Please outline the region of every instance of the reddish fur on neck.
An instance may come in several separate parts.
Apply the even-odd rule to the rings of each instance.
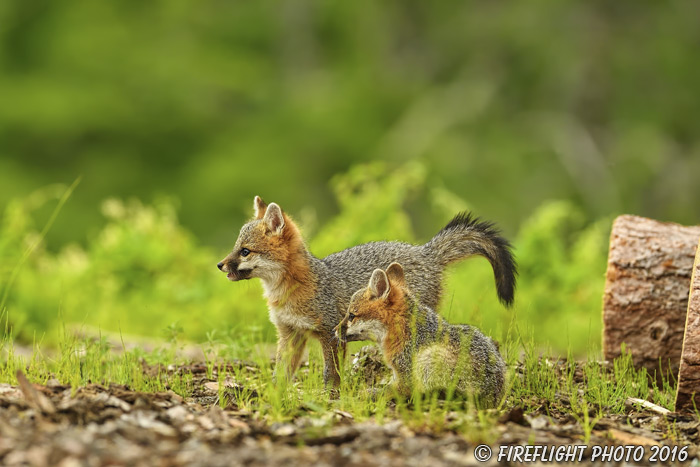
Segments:
[[[269,302],[270,306],[278,306],[288,304],[293,306],[303,304],[312,298],[316,292],[316,282],[311,271],[308,255],[302,236],[297,226],[289,216],[283,213],[285,225],[280,236],[270,238],[270,250],[274,250],[275,255],[286,268],[283,280],[279,286],[283,290],[277,295],[285,298]]]
[[[358,314],[358,318],[362,320],[377,320],[383,324],[386,328],[387,332],[386,336],[382,344],[384,356],[388,362],[392,362],[394,358],[403,351],[408,341],[408,331],[409,317],[407,311],[405,296],[405,292],[399,287],[392,287],[387,298],[375,300],[371,300],[369,290],[366,290]]]
[[[383,343],[385,358],[390,362],[403,351],[409,340],[408,329],[409,319],[406,306],[405,293],[398,287],[393,286],[387,298],[386,306],[383,312],[383,320],[387,328],[387,334]]]

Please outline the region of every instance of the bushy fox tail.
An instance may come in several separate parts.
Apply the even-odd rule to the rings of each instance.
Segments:
[[[453,262],[475,255],[483,256],[491,263],[494,273],[499,300],[506,306],[511,306],[513,302],[516,283],[517,267],[512,253],[510,244],[500,233],[493,223],[482,221],[467,212],[462,212],[455,217],[424,246],[445,266]]]

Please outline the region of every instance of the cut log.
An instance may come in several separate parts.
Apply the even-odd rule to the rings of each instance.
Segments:
[[[692,412],[700,409],[700,245],[698,245],[694,264],[688,304],[685,330],[679,374],[675,405],[675,411]]]
[[[660,222],[636,216],[624,215],[615,220],[612,228],[603,307],[603,351],[606,359],[611,360],[619,356],[623,342],[631,354],[636,368],[644,367],[659,379],[670,371],[674,378],[678,373],[685,326],[691,277],[696,250],[700,236],[700,227],[685,227],[680,225]]]

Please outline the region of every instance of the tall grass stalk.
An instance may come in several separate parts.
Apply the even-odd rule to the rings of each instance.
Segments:
[[[64,192],[43,228],[35,242],[28,246],[20,259],[11,272],[10,277],[4,288],[2,297],[0,300],[0,309],[5,313],[5,305],[12,287],[19,274],[20,270],[31,255],[41,243],[44,239],[54,223],[58,215],[80,182],[81,177],[78,177]],[[6,323],[6,333],[8,332]]]

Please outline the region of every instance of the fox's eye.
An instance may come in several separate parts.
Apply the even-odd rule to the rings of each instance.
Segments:
[[[240,255],[244,257],[248,256],[250,252],[250,250],[246,248],[242,248],[240,252]]]
[[[353,313],[349,313],[348,319],[350,320],[348,321],[353,321],[355,318],[355,314]]]

